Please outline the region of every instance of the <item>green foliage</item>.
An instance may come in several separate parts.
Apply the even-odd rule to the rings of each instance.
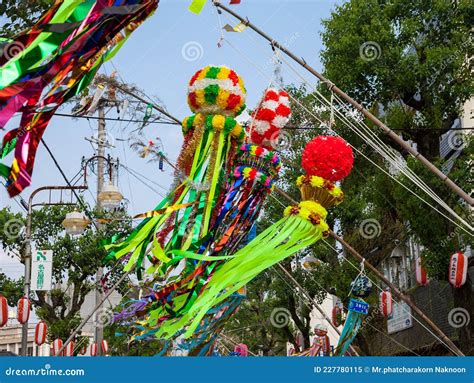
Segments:
[[[64,340],[68,338],[72,330],[77,327],[81,320],[80,311],[86,297],[95,287],[95,275],[106,253],[101,243],[115,234],[125,234],[129,232],[131,227],[131,219],[122,211],[116,211],[112,213],[107,213],[107,221],[96,229],[90,226],[82,235],[73,237],[65,233],[61,224],[67,212],[71,211],[71,207],[57,206],[50,206],[34,211],[32,215],[32,237],[34,249],[53,250],[53,289],[48,292],[39,291],[30,299],[36,310],[37,315],[49,325],[48,337],[52,340],[58,337]],[[7,229],[0,231],[0,240],[5,252],[19,256],[25,240],[24,230],[19,231],[14,238]],[[22,292],[22,280],[13,281],[0,275],[0,290],[5,291],[10,303],[14,302]],[[12,213],[9,209],[1,209],[0,214],[0,223],[6,228],[12,220],[25,220],[21,215]],[[119,278],[122,272],[119,267],[112,270],[108,279],[110,283]],[[92,211],[93,219],[104,218],[104,211]],[[105,269],[104,273],[108,273],[109,269]]]
[[[7,300],[9,306],[13,307],[17,305],[18,300],[22,297],[22,291],[24,279],[23,278],[17,279],[19,280],[14,280],[10,278],[4,273],[0,273],[0,295],[4,296]]]
[[[54,4],[54,0],[3,0],[0,3],[0,16],[2,19],[2,25],[0,29],[0,37],[4,37],[11,38],[23,30],[32,26],[41,15]]]

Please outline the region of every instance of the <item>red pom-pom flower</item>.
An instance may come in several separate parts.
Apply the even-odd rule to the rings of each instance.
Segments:
[[[352,168],[354,160],[353,153],[351,148],[346,141],[339,137],[329,136],[317,136],[306,145],[302,155],[302,166],[308,176],[318,176],[333,182],[339,181],[346,177],[350,172]]]

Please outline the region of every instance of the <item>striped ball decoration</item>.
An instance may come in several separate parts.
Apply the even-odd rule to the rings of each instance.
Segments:
[[[351,282],[351,290],[354,295],[360,298],[365,298],[369,296],[372,290],[372,284],[368,277],[366,275],[362,274],[355,278],[356,279]]]
[[[35,343],[39,346],[40,346],[45,343],[46,339],[47,331],[47,324],[43,321],[39,321],[41,322],[38,322],[35,328]]]
[[[101,350],[103,355],[107,354],[109,349],[108,343],[106,339],[102,340],[101,345]]]
[[[94,356],[93,357],[97,356],[98,350],[97,343],[95,342],[90,345],[90,356]]]
[[[427,285],[429,281],[428,281],[426,269],[423,266],[423,261],[421,257],[416,258],[416,279],[417,283],[421,286],[423,286]]]
[[[75,345],[73,341],[70,341],[67,345],[64,351],[64,356],[66,356],[70,357],[74,356],[74,349]]]
[[[259,145],[271,150],[275,148],[278,141],[280,131],[288,122],[291,117],[290,100],[288,94],[284,91],[279,91],[278,89],[268,88],[265,92],[263,97],[257,109],[252,115],[252,119],[248,130],[252,143]]]
[[[17,320],[22,324],[28,322],[30,314],[30,310],[31,306],[29,299],[27,297],[23,297],[19,299],[17,306]]]
[[[214,114],[234,117],[240,114],[245,108],[246,90],[242,78],[234,71],[224,66],[206,66],[194,74],[189,82],[188,93],[188,103],[191,110],[195,113],[201,113],[205,115]]]
[[[2,327],[6,325],[8,320],[8,308],[7,299],[2,295],[0,295],[0,327]]]
[[[467,273],[468,259],[466,255],[461,252],[457,252],[451,256],[449,266],[449,281],[452,286],[456,288],[463,286],[466,281]]]
[[[63,347],[63,343],[61,339],[59,338],[58,338],[53,341],[52,350],[52,355],[55,356],[62,356],[59,354],[59,350]]]
[[[392,295],[390,291],[382,291],[379,296],[379,307],[381,312],[384,317],[389,317],[392,313]]]

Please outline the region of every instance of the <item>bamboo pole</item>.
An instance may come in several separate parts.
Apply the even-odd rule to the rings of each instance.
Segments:
[[[366,117],[380,128],[387,136],[424,165],[429,170],[440,179],[453,191],[470,205],[474,206],[474,199],[470,196],[455,183],[415,149],[409,145],[393,131],[369,111],[317,71],[312,67],[308,65],[304,59],[296,56],[290,51],[249,21],[248,18],[245,19],[232,10],[222,4],[217,0],[213,0],[213,4],[217,7],[225,11],[253,30],[258,34],[271,43],[272,47],[276,47],[303,67],[316,77],[323,83],[327,85],[330,91],[338,95],[354,107]]]
[[[410,297],[402,293],[397,286],[392,283],[376,268],[371,264],[349,244],[346,241],[331,230],[330,231],[330,236],[340,243],[343,247],[359,261],[364,262],[364,266],[369,269],[381,280],[388,286],[389,286],[394,295],[408,304],[413,311],[443,340],[449,347],[454,354],[458,356],[465,356],[462,352],[442,330],[410,299]],[[299,203],[284,191],[276,187],[276,191],[294,205]]]

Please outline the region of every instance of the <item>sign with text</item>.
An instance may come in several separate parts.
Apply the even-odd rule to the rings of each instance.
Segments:
[[[413,321],[411,309],[405,302],[393,302],[393,305],[391,317],[388,318],[387,323],[387,330],[388,334],[390,334],[404,330],[413,327]]]
[[[42,291],[51,290],[52,280],[52,274],[53,252],[52,250],[38,250],[33,252],[32,257],[31,282],[31,291]]]

